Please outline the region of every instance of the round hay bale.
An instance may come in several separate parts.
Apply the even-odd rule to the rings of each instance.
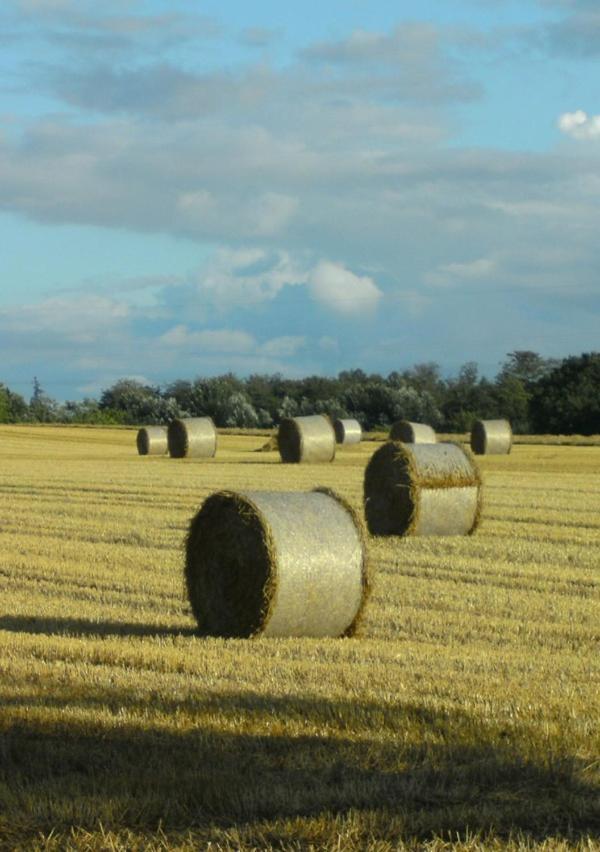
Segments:
[[[396,441],[400,441],[404,443],[419,444],[429,444],[437,442],[437,437],[433,428],[426,424],[416,423],[405,420],[401,420],[393,424],[390,430],[389,436],[389,440]]]
[[[168,442],[169,454],[175,458],[192,457],[211,458],[215,456],[217,445],[217,433],[211,417],[199,417],[201,418],[175,419],[168,426]]]
[[[277,435],[273,435],[260,447],[253,452],[267,452],[276,451],[279,449]]]
[[[364,482],[364,500],[366,520],[370,532],[375,535],[465,535],[473,533],[478,524],[481,510],[481,478],[475,462],[469,450],[457,444],[447,443],[425,444],[404,444],[400,442],[388,442],[375,452],[366,468]]]
[[[317,490],[309,493],[255,492],[218,492],[208,497],[190,523],[186,546],[185,579],[192,609],[202,634],[233,637],[268,636],[316,637],[350,635],[356,629],[369,589],[367,561],[362,524],[352,509],[332,491]]]
[[[160,426],[150,426],[139,429],[136,439],[137,449],[139,455],[165,455],[168,451],[167,428]]]
[[[304,417],[286,418],[281,421],[278,432],[278,444],[281,460],[285,463],[316,462],[330,462],[335,458],[336,443],[335,432],[328,417],[321,415],[314,415]]]
[[[471,433],[470,440],[471,449],[474,453],[479,455],[494,454],[506,454],[510,453],[512,445],[512,429],[509,421],[505,419],[497,419],[495,420],[479,420],[474,423]]]
[[[336,419],[333,424],[335,434],[336,444],[349,445],[360,443],[362,439],[362,429],[360,423],[354,419]]]

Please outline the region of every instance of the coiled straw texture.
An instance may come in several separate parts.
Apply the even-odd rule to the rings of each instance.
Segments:
[[[368,571],[362,525],[350,507],[332,492],[318,490],[308,493],[256,492],[219,492],[209,496],[191,522],[186,545],[185,575],[189,599],[201,634],[247,638],[252,635],[331,637],[352,634],[356,629],[369,589]]]
[[[335,458],[336,444],[335,432],[329,419],[322,414],[302,417],[286,418],[281,421],[278,432],[278,443],[281,460],[285,463],[301,463],[330,462]]]
[[[350,445],[360,443],[362,439],[362,429],[360,423],[355,419],[336,419],[333,425],[337,444],[346,445]]]
[[[505,419],[498,419],[496,420],[479,420],[474,423],[471,433],[470,443],[472,451],[477,455],[496,454],[509,454],[512,447],[512,429],[509,421]]]
[[[176,419],[170,423],[168,429],[168,446],[170,455],[175,458],[191,457],[210,458],[215,457],[217,446],[217,433],[213,421],[209,416],[200,418]]]
[[[141,428],[138,432],[136,438],[137,449],[139,455],[166,455],[168,449],[167,428],[160,426],[150,426]]]
[[[471,453],[460,445],[447,443],[425,444],[404,444],[400,442],[386,442],[372,457],[365,471],[364,486],[365,515],[370,532],[375,535],[464,535],[473,533],[479,522],[481,507],[481,477]]]
[[[426,424],[416,423],[405,420],[401,420],[393,424],[390,430],[389,437],[390,440],[401,441],[404,443],[425,443],[429,444],[437,442],[437,437],[433,428]]]

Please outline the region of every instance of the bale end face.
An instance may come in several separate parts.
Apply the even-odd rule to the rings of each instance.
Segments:
[[[184,458],[188,452],[188,436],[186,427],[184,421],[180,420],[173,420],[168,427],[168,439],[169,455],[173,458]]]
[[[149,452],[149,439],[146,431],[147,430],[143,429],[138,431],[136,439],[137,449],[139,455],[147,455]]]
[[[277,439],[277,445],[281,456],[281,460],[285,463],[297,463],[301,462],[302,444],[300,430],[294,418],[286,418],[281,421],[278,432]]]
[[[189,600],[201,634],[245,638],[258,633],[267,618],[273,595],[272,571],[274,545],[260,514],[254,505],[242,495],[229,492],[220,492],[209,497],[192,520],[186,542],[185,578]]]
[[[413,526],[416,509],[416,505],[411,487],[415,475],[410,458],[401,442],[389,441],[377,450],[371,458],[366,468],[364,478],[364,501],[365,517],[368,529],[371,534],[380,536],[405,534]]]

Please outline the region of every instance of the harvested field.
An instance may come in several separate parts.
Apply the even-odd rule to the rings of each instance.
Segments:
[[[277,451],[253,453],[265,443],[265,436],[219,436],[219,457],[174,463],[166,457],[138,456],[132,430],[0,426],[0,849],[198,849],[212,842],[222,849],[315,848],[456,848],[600,848],[600,446],[514,445],[511,455],[478,458],[485,488],[482,524],[470,538],[369,538],[374,587],[357,637],[344,639],[208,639],[197,636],[183,581],[184,541],[190,520],[207,494],[222,489],[288,491],[330,486],[361,512],[364,468],[379,444],[373,441],[350,447],[331,464],[283,465]]]

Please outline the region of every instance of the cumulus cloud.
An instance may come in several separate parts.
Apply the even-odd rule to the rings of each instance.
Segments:
[[[0,329],[6,336],[27,335],[33,340],[38,336],[58,342],[61,346],[65,344],[86,344],[95,343],[104,338],[106,332],[122,326],[131,312],[125,303],[96,295],[48,298],[36,304],[16,306],[0,310]]]
[[[320,261],[308,276],[309,291],[314,299],[334,312],[348,317],[364,315],[374,312],[382,296],[382,292],[371,277],[357,275],[341,264],[328,261]]]
[[[217,309],[222,313],[247,310],[275,301],[285,288],[293,288],[306,292],[312,301],[343,317],[367,316],[375,310],[383,294],[372,277],[358,275],[342,264],[323,259],[314,264],[308,252],[297,255],[284,251],[277,252],[255,247],[232,249],[220,247],[191,278],[166,286],[163,291],[167,303],[174,302],[180,307],[184,299],[187,308],[207,318]],[[287,350],[290,357],[304,342],[305,337],[283,336],[271,345]],[[168,335],[177,335],[182,332],[180,327],[171,331]]]
[[[306,273],[302,266],[290,253],[283,251],[275,252],[256,247],[233,249],[221,246],[209,259],[206,263],[192,278],[191,285],[194,295],[201,304],[213,306],[223,311],[249,307],[273,300],[284,287],[297,285],[306,282]]]
[[[158,343],[174,349],[180,349],[201,354],[249,355],[263,357],[265,361],[284,359],[295,356],[306,344],[306,338],[302,336],[282,336],[268,339],[262,343],[258,342],[255,336],[246,331],[231,329],[214,329],[191,330],[186,324],[178,324],[160,336]]]
[[[560,130],[565,134],[577,140],[588,140],[600,137],[600,115],[591,116],[582,110],[577,110],[571,113],[564,113],[559,117],[558,124]]]

